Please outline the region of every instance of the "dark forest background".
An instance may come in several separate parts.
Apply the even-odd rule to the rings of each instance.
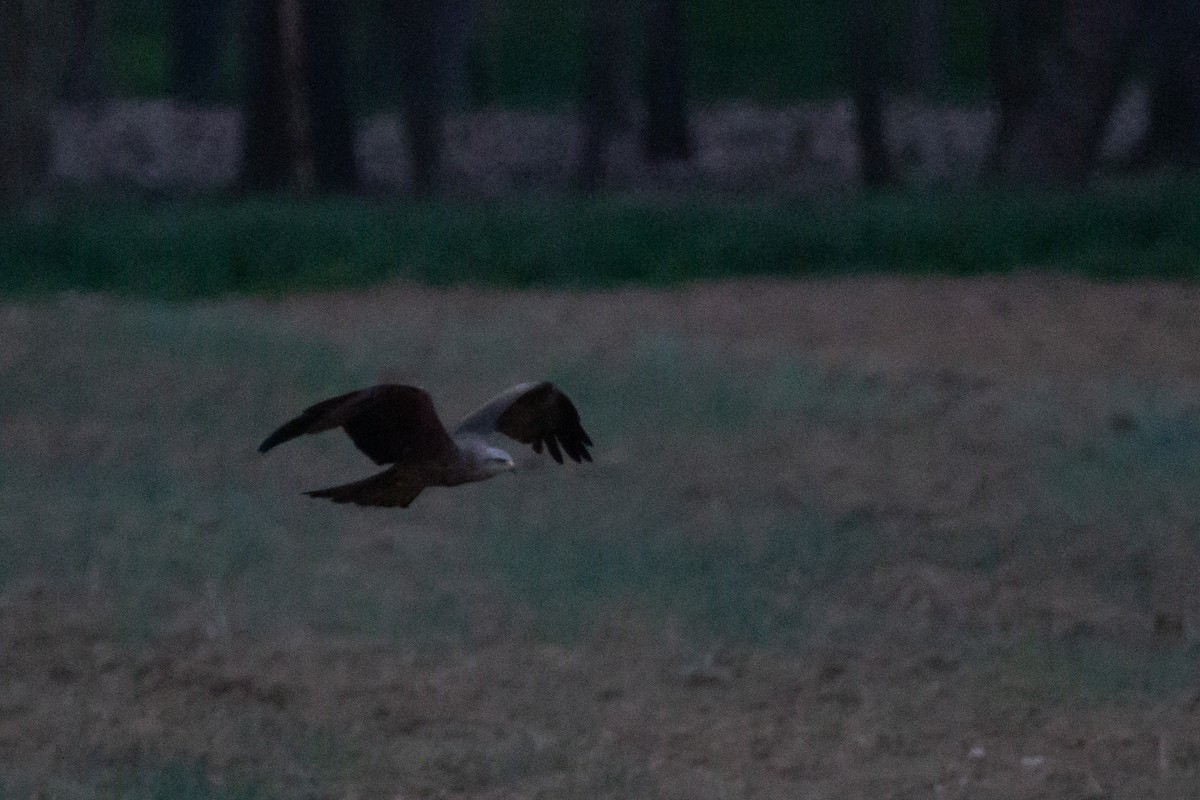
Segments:
[[[766,2],[747,7],[702,0],[597,0],[572,3],[399,0],[354,4],[330,0],[181,0],[160,4],[120,0],[5,1],[4,125],[15,144],[3,170],[8,195],[38,180],[37,153],[52,102],[95,103],[113,97],[172,97],[194,103],[240,105],[247,121],[243,184],[250,189],[311,182],[314,189],[347,189],[356,183],[348,145],[356,117],[373,109],[403,110],[418,193],[437,188],[442,116],[450,109],[495,106],[576,109],[588,127],[579,156],[579,180],[587,189],[598,183],[605,138],[636,104],[646,151],[653,158],[686,158],[689,105],[738,98],[779,105],[849,94],[856,100],[865,181],[890,181],[880,109],[891,94],[913,94],[941,101],[992,102],[1000,113],[995,156],[997,170],[1029,181],[1086,180],[1094,168],[1096,149],[1119,89],[1134,78],[1150,86],[1152,121],[1138,160],[1195,162],[1200,140],[1200,6],[1193,0],[1069,0],[994,4],[973,0],[858,0],[851,4]]]
[[[1137,273],[1149,260],[1151,273],[1179,274],[1195,261],[1196,194],[1188,176],[1200,161],[1200,1],[1058,0],[1009,2],[914,0],[795,3],[771,0],[749,6],[706,0],[590,0],[584,2],[433,0],[179,0],[158,4],[132,0],[2,0],[0,14],[0,181],[9,260],[25,268],[8,286],[49,286],[120,287],[111,270],[73,274],[68,251],[96,250],[95,229],[162,230],[159,202],[179,189],[157,189],[116,222],[95,219],[96,197],[112,198],[113,185],[67,186],[52,173],[56,113],[102,109],[116,100],[170,101],[183,112],[235,108],[244,122],[235,178],[216,195],[241,201],[267,193],[274,205],[227,207],[203,230],[222,239],[190,268],[196,275],[230,261],[228,242],[240,224],[283,231],[246,260],[270,264],[273,253],[298,265],[319,257],[324,286],[341,263],[350,282],[399,274],[443,280],[465,237],[490,242],[480,216],[505,228],[496,246],[474,246],[472,264],[503,261],[503,268],[477,274],[517,283],[556,273],[546,261],[566,254],[552,247],[530,253],[527,229],[574,232],[607,227],[631,213],[648,229],[670,228],[666,237],[642,236],[641,279],[720,274],[711,262],[748,261],[771,273],[853,268],[943,268],[959,272],[1061,262],[1064,253],[1085,254],[1090,274]],[[731,238],[707,225],[706,190],[669,184],[670,171],[646,171],[642,189],[660,182],[671,202],[533,208],[546,190],[589,196],[610,189],[613,142],[633,132],[644,164],[685,165],[694,157],[696,110],[739,102],[761,110],[844,100],[854,109],[845,144],[857,153],[857,183],[890,197],[869,194],[844,216],[860,228],[833,230],[789,189],[731,213],[756,220]],[[516,210],[482,212],[461,197],[439,211],[415,210],[402,201],[446,194],[446,121],[455,115],[497,109],[534,110],[569,120],[578,132],[563,163],[566,182],[526,181]],[[912,183],[888,131],[896,105],[992,110],[989,151],[974,195],[938,200]],[[382,188],[398,228],[431,230],[428,215],[471,223],[434,224],[438,268],[395,267],[394,249],[421,251],[421,242],[373,239],[375,211],[288,206],[301,196],[381,194],[361,176],[354,145],[365,117],[380,112],[396,113],[407,169],[400,184]],[[1102,143],[1120,97],[1134,88],[1144,96],[1137,140],[1116,162],[1100,160]],[[328,239],[370,239],[368,245],[288,249],[299,226],[332,226]],[[603,238],[588,283],[632,277],[613,265],[631,255]],[[162,254],[130,231],[114,260],[156,264]],[[1065,212],[1047,221],[1045,192],[1070,193]],[[1126,244],[1098,259],[1087,242],[1114,234]],[[964,238],[1002,245],[988,253],[969,251],[946,237]],[[251,289],[271,280],[234,278],[216,287]],[[192,206],[179,225],[207,213]]]

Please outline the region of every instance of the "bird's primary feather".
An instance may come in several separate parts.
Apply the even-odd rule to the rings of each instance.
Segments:
[[[541,453],[544,446],[557,463],[563,463],[562,450],[575,462],[592,460],[587,448],[593,443],[582,427],[578,411],[568,397],[549,382],[519,384],[500,394],[463,420],[455,430],[456,435],[467,432],[483,435],[499,432],[519,442],[531,445],[535,452]]]

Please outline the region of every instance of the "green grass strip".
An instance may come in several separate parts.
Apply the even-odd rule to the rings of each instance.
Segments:
[[[1200,272],[1200,180],[1117,181],[1089,192],[1037,191],[1000,188],[865,195],[828,201],[770,198],[649,199],[625,196],[419,203],[342,198],[307,200],[279,197],[248,200],[191,199],[160,203],[71,201],[33,215],[0,217],[0,293],[23,296],[74,289],[183,300],[233,293],[274,293],[365,286],[403,278],[440,286],[466,282],[499,286],[595,288],[627,284],[671,285],[684,282],[756,275],[795,276],[885,272],[956,275],[999,273],[1022,269],[1051,269],[1097,278],[1195,278]]]

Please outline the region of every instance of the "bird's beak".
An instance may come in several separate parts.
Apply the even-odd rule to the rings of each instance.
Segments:
[[[509,472],[513,472],[516,470],[516,466],[513,460],[509,459],[506,463],[506,468]]]

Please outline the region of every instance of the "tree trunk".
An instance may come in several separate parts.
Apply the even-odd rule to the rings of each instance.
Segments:
[[[442,89],[446,105],[462,105],[474,102],[477,81],[482,77],[477,73],[485,68],[478,58],[482,53],[475,35],[478,0],[443,0],[439,5],[435,31],[436,53],[441,77]]]
[[[470,55],[476,11],[476,0],[388,0],[383,7],[385,27],[392,35],[400,54],[400,78],[403,136],[409,156],[411,186],[416,197],[430,197],[440,190],[444,143],[444,117],[451,88],[461,89],[468,84],[471,90],[487,91],[474,83],[478,80],[486,83],[481,64],[471,64]]]
[[[173,0],[172,7],[170,94],[177,99],[196,104],[208,104],[216,101],[222,49],[229,0]]]
[[[94,103],[102,100],[107,91],[105,64],[111,9],[108,0],[74,0],[71,24],[70,47],[67,58],[66,73],[61,92],[62,100],[72,104]]]
[[[1200,167],[1200,0],[1162,0],[1151,17],[1149,34],[1152,56],[1149,117],[1147,133],[1134,158],[1134,165],[1140,167],[1163,163],[1171,163],[1190,168]]]
[[[1037,88],[1031,101],[1013,114],[1005,151],[999,156],[1002,172],[1028,181],[1081,183],[1094,171],[1100,144],[1125,71],[1144,4],[1138,0],[1067,0],[1064,8],[1059,43],[1039,71]]]
[[[464,71],[467,96],[473,109],[492,107],[496,101],[495,81],[483,42],[476,33],[468,40],[465,56]]]
[[[305,37],[313,30],[304,24],[301,0],[277,0],[278,18],[278,34],[280,42],[280,58],[286,99],[285,106],[287,113],[286,127],[291,158],[292,186],[303,193],[312,192],[316,182],[315,156],[313,150],[313,118],[305,63],[309,56]]]
[[[690,155],[686,85],[686,46],[679,0],[652,0],[648,9],[645,42],[645,104],[646,112],[642,140],[645,155],[651,161],[685,159]]]
[[[430,0],[410,0],[396,3],[403,60],[402,92],[404,133],[409,153],[411,186],[415,196],[423,198],[432,196],[439,190],[442,164],[444,109],[444,94],[434,38],[438,11],[437,3]]]
[[[390,27],[397,32],[401,59],[401,84],[403,131],[410,161],[410,181],[413,193],[420,198],[430,197],[439,190],[442,162],[444,107],[444,90],[435,38],[440,5],[435,0],[392,0],[385,5]]]
[[[49,176],[52,140],[51,119],[55,94],[65,61],[63,42],[67,40],[63,20],[68,18],[66,3],[53,0],[0,0],[0,206],[15,205],[45,189]]]
[[[990,64],[995,104],[998,116],[993,151],[993,171],[1006,161],[1016,121],[1030,111],[1037,96],[1040,78],[1038,68],[1045,50],[1049,47],[1061,25],[1063,0],[1012,0],[1006,3],[998,3],[994,9],[990,53]]]
[[[340,0],[254,0],[247,18],[245,129],[241,185],[248,191],[276,191],[290,186],[304,191],[312,188],[323,192],[352,190],[356,181],[353,153],[353,124],[346,94],[343,45],[344,5]]]
[[[252,0],[248,10],[245,48],[244,153],[240,180],[243,189],[250,191],[278,191],[287,187],[291,176],[290,134],[286,122],[289,112],[282,63],[279,8],[277,0]]]
[[[862,176],[864,183],[871,187],[884,187],[896,184],[896,177],[888,150],[884,114],[884,87],[885,83],[883,49],[884,45],[883,26],[878,14],[877,4],[866,0],[860,0],[852,6],[849,17],[850,33],[848,44]]]
[[[917,92],[927,98],[936,96],[942,85],[942,53],[945,11],[944,0],[914,0],[914,18],[911,73],[914,86]]]
[[[582,140],[576,169],[575,182],[578,190],[589,193],[599,190],[605,182],[607,148],[611,138],[621,124],[622,110],[619,74],[619,52],[622,35],[620,0],[589,0],[581,110]]]
[[[346,192],[354,190],[357,184],[357,172],[354,154],[354,132],[353,115],[347,92],[348,80],[345,56],[346,40],[346,6],[343,0],[307,0],[302,6],[305,10],[304,65],[309,107],[311,145],[316,187],[320,190]]]

